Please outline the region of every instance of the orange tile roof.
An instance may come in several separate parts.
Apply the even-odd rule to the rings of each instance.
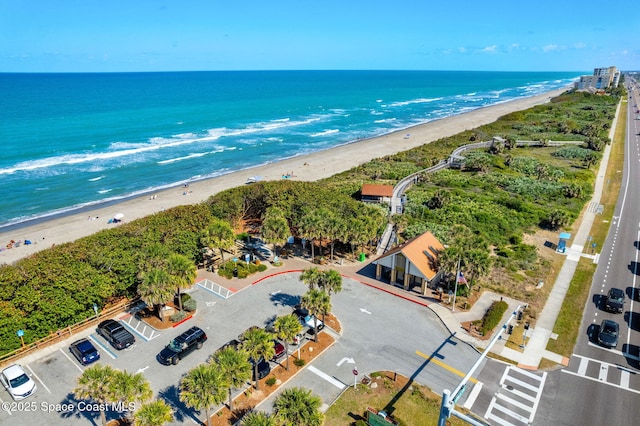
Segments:
[[[393,193],[393,185],[373,184],[362,184],[361,194],[364,196],[375,196],[388,197],[392,197]]]
[[[438,252],[444,250],[444,247],[434,235],[429,232],[425,232],[424,234],[417,236],[390,250],[382,256],[383,258],[394,254],[400,251],[429,281],[436,276],[437,272],[433,267],[433,260],[437,259]]]

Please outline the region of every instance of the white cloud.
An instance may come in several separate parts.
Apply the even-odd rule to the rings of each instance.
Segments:
[[[468,50],[464,47],[459,47],[458,50],[460,53],[466,53],[467,51]]]
[[[542,50],[545,52],[547,52],[554,51],[559,49],[559,46],[555,44],[551,44],[543,46]]]
[[[578,49],[582,49],[586,48],[586,44],[581,42],[577,42],[579,43],[574,44],[574,48]]]
[[[480,50],[480,52],[487,53],[496,53],[497,49],[497,46],[495,45],[490,45],[492,46],[488,46]]]

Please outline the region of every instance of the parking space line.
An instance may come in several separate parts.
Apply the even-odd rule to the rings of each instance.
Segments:
[[[525,417],[511,410],[506,407],[497,404],[493,406],[496,410],[500,411],[517,420],[525,424],[528,424],[528,418]]]
[[[29,365],[26,365],[26,366],[34,377],[40,382],[42,386],[46,389],[49,394],[51,394],[51,392],[49,389],[40,378],[31,368]]]
[[[515,406],[520,409],[529,413],[531,412],[531,407],[512,398],[504,394],[500,393],[496,395],[496,398],[500,399],[507,402],[508,403]]]
[[[628,371],[621,370],[620,385],[626,388],[630,387],[629,386],[630,379],[631,373]]]
[[[76,367],[82,374],[83,370],[76,362],[74,362],[72,358],[68,356],[62,348],[60,348],[59,351]]]
[[[640,394],[640,390],[633,389],[628,387],[621,386],[621,385],[609,382],[599,380],[599,379],[595,378],[585,375],[580,375],[574,372],[572,372],[566,369],[562,369],[561,372],[596,382],[624,390],[632,392],[638,394]]]
[[[116,359],[117,357],[116,355],[111,352],[108,348],[92,335],[87,336],[95,343],[103,349],[103,351],[107,353],[112,359]]]
[[[606,381],[608,373],[608,365],[604,364],[601,364],[599,372],[599,380],[604,381]]]
[[[580,357],[580,364],[578,370],[578,374],[580,375],[584,375],[586,372],[588,367],[589,361],[589,359],[585,357]]]

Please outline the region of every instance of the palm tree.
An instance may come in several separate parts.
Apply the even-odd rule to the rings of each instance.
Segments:
[[[308,269],[303,270],[299,278],[299,280],[304,282],[310,289],[314,289],[319,287],[322,279],[322,272],[316,267],[311,267]]]
[[[200,242],[205,246],[219,248],[223,264],[224,262],[224,258],[223,251],[234,246],[235,238],[231,225],[228,222],[221,219],[214,219],[204,232]]]
[[[261,359],[268,360],[274,356],[275,352],[275,347],[273,339],[271,335],[263,329],[259,328],[251,329],[244,333],[242,337],[242,348],[251,360],[253,360],[254,368],[255,388],[259,389],[258,372],[258,364]]]
[[[173,421],[174,420],[172,408],[163,400],[159,399],[154,400],[154,401],[143,404],[134,414],[134,426],[162,426]]]
[[[262,224],[262,236],[265,242],[273,244],[274,253],[277,257],[277,244],[283,244],[291,234],[288,222],[283,213],[282,210],[272,207],[266,210]]]
[[[197,275],[197,270],[194,263],[184,255],[174,253],[169,256],[167,268],[174,285],[176,288],[179,306],[182,311],[181,288],[189,287],[194,281]]]
[[[334,254],[334,247],[336,242],[342,234],[344,228],[346,228],[346,222],[341,215],[339,216],[332,212],[329,216],[325,218],[325,225],[327,233],[327,236],[331,242],[330,243],[330,258],[333,262]]]
[[[314,318],[314,341],[317,342],[318,330],[318,315],[325,315],[330,311],[331,307],[330,299],[327,293],[324,291],[316,289],[309,290],[302,298],[301,303],[302,307],[306,308]]]
[[[295,387],[283,390],[281,394],[275,399],[273,407],[274,416],[285,424],[293,426],[321,426],[324,421],[324,416],[320,411],[322,401],[320,397],[312,394],[311,390],[302,388]]]
[[[204,410],[207,420],[207,425],[211,424],[209,413],[210,408],[223,402],[227,395],[228,384],[226,378],[216,364],[200,364],[188,372],[182,379],[180,383],[180,390],[179,399],[187,406],[199,410]]]
[[[314,261],[314,243],[315,239],[321,238],[321,229],[324,217],[315,210],[307,210],[302,216],[298,225],[298,230],[302,238],[309,240],[311,247],[311,260]]]
[[[94,401],[101,406],[100,415],[103,426],[107,424],[105,411],[101,408],[109,403],[114,402],[112,382],[116,371],[111,367],[107,365],[99,363],[85,369],[82,374],[78,379],[78,385],[73,392],[76,398],[84,400],[89,399]]]
[[[489,273],[492,261],[489,255],[486,250],[478,249],[474,249],[468,252],[467,259],[467,271],[470,277],[470,283],[473,283],[476,279],[486,275]]]
[[[264,412],[260,411],[251,411],[243,417],[241,422],[241,426],[277,426],[275,418]]]
[[[332,293],[339,293],[342,289],[342,277],[338,271],[333,269],[329,269],[322,272],[320,286],[330,297]]]
[[[245,382],[251,378],[251,366],[246,353],[242,351],[238,351],[230,347],[228,347],[215,354],[214,361],[226,377],[229,385],[228,394],[229,399],[228,400],[229,409],[232,413],[233,409],[232,388],[238,388]]]
[[[165,304],[171,300],[174,294],[174,290],[170,275],[165,270],[154,268],[143,274],[142,281],[138,286],[138,293],[143,301],[149,305],[155,306],[161,320],[164,321],[164,317],[161,313],[161,309]]]
[[[121,402],[125,404],[133,402],[145,402],[151,399],[153,393],[149,383],[141,373],[132,374],[126,371],[115,370],[112,381],[113,399],[117,402]]]
[[[282,316],[277,318],[274,323],[274,328],[276,332],[276,336],[280,339],[284,341],[286,352],[286,370],[289,371],[289,344],[298,334],[302,332],[303,327],[298,318],[296,318],[293,314]]]

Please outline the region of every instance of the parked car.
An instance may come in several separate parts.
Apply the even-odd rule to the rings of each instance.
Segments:
[[[207,340],[207,336],[203,330],[194,326],[178,336],[169,343],[157,356],[159,362],[165,365],[178,364],[181,359],[185,357],[196,349],[202,349],[203,343]]]
[[[608,295],[605,304],[605,310],[616,313],[622,313],[624,305],[625,299],[625,294],[623,290],[616,288],[611,288],[608,293]]]
[[[85,338],[74,342],[70,345],[70,350],[82,365],[87,365],[99,360],[100,358],[100,354],[89,339]]]
[[[598,335],[598,342],[603,346],[610,348],[615,348],[617,345],[619,333],[619,326],[617,322],[610,320],[606,319],[602,321]]]
[[[21,366],[17,364],[14,364],[4,369],[0,374],[0,381],[15,401],[18,401],[26,398],[35,392],[37,388],[35,381],[29,377]]]
[[[274,355],[271,360],[275,362],[276,361],[282,357],[285,353],[285,349],[284,345],[277,340],[274,340],[274,351],[275,349]]]
[[[112,319],[108,319],[100,323],[97,328],[97,332],[103,337],[115,348],[119,350],[127,348],[135,343],[135,337],[124,326],[121,322]]]
[[[255,325],[253,326],[251,326],[248,328],[238,336],[237,340],[241,343],[244,339],[245,334],[253,330],[261,329],[260,328],[260,327]]]
[[[271,371],[271,367],[269,363],[265,360],[262,357],[258,362],[258,369],[257,367],[258,375],[258,380],[260,380],[267,376]],[[255,360],[251,359],[250,358],[250,362],[252,366],[252,380],[256,380],[255,373]]]
[[[309,312],[308,309],[304,308],[299,304],[298,304],[294,306],[293,314],[297,316],[300,320],[302,320],[308,316],[309,316]]]

